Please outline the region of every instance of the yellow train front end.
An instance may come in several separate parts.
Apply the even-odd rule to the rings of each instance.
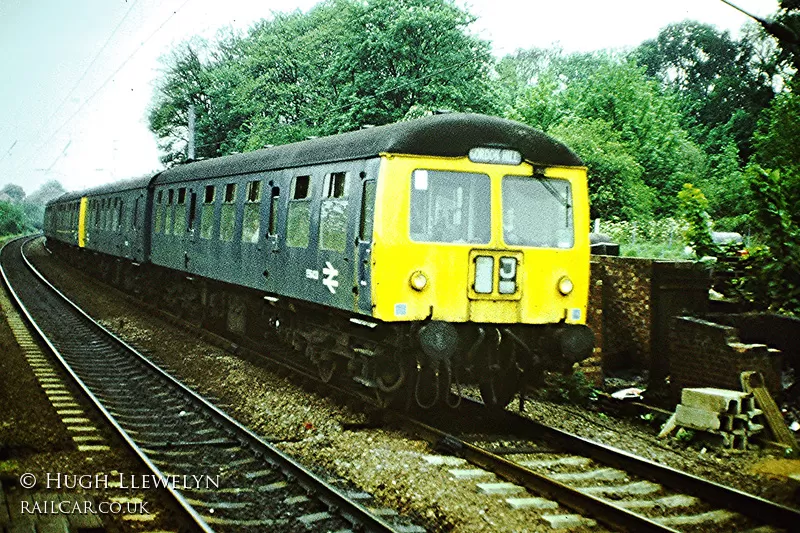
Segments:
[[[524,161],[516,151],[490,147],[472,149],[467,157],[430,157],[384,154],[377,187],[371,271],[373,316],[385,322],[410,323],[410,347],[418,347],[415,363],[418,370],[429,369],[432,382],[421,388],[436,388],[436,381],[448,381],[442,388],[461,380],[479,383],[487,403],[505,405],[525,381],[535,381],[545,368],[564,368],[592,353],[594,336],[585,325],[589,283],[589,211],[585,166],[543,166]]]

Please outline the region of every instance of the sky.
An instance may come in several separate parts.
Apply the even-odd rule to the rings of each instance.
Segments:
[[[281,11],[308,10],[316,0],[0,0],[0,188],[11,182],[22,186],[29,195],[47,181],[58,180],[67,190],[77,190],[161,170],[157,140],[147,127],[147,115],[163,65],[159,60],[177,46],[195,36],[213,39],[225,27],[245,30],[256,21]],[[736,36],[748,17],[718,0],[577,0],[555,2],[551,0],[455,0],[478,18],[471,31],[492,43],[494,53],[498,58],[521,48],[560,46],[567,52],[630,47],[657,36],[659,30],[670,23],[690,19],[711,24]],[[778,0],[733,0],[737,5],[758,16],[767,17],[778,9]]]

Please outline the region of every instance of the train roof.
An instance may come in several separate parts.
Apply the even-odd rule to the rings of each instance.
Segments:
[[[85,196],[92,196],[122,192],[130,190],[147,188],[154,176],[153,174],[139,177],[121,180],[87,189],[76,191],[67,192],[47,204],[75,201]]]
[[[518,122],[491,116],[463,113],[448,113],[284,145],[181,165],[167,170],[156,177],[155,184],[165,184],[326,163],[375,157],[382,153],[410,154],[431,156],[458,157],[466,156],[471,148],[479,146],[503,147],[518,150],[526,161],[547,166],[582,166],[582,161],[564,145],[538,130]]]

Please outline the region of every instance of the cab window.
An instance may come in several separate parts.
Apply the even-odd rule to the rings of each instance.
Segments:
[[[574,241],[573,216],[571,187],[569,181],[562,179],[555,179],[533,176],[509,176],[504,176],[502,186],[503,210],[503,239],[507,245],[565,249],[572,248]]]
[[[421,242],[487,244],[491,236],[491,213],[490,180],[487,174],[417,169],[411,175],[410,236],[413,241]]]

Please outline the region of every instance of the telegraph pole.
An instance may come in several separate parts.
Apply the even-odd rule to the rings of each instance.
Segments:
[[[190,102],[188,112],[188,142],[187,157],[190,161],[195,159],[195,108],[193,103]]]

